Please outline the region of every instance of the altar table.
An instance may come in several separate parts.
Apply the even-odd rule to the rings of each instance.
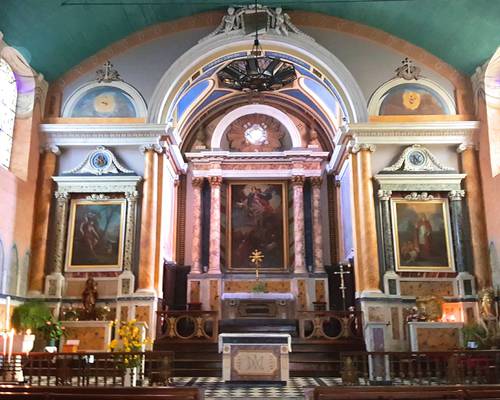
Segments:
[[[238,292],[236,293],[223,293],[221,297],[222,305],[222,319],[266,318],[285,319],[295,319],[295,308],[294,295],[291,293],[256,293]]]
[[[289,353],[291,350],[291,336],[288,334],[249,334],[228,333],[219,335],[219,352],[223,354],[223,380],[226,382],[257,382],[261,381],[266,382],[275,382],[286,383],[289,378]]]

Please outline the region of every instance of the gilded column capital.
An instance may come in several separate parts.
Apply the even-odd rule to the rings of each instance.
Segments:
[[[476,146],[474,144],[470,143],[462,143],[456,148],[457,153],[462,154],[464,151],[469,150],[477,150]]]
[[[56,155],[57,156],[61,155],[61,151],[59,147],[55,145],[43,145],[41,146],[40,147],[40,154],[47,153],[51,153]]]
[[[322,177],[311,177],[310,179],[312,187],[321,187],[322,181]]]
[[[390,199],[392,195],[392,191],[390,190],[378,190],[377,195],[380,200],[390,200]]]
[[[191,183],[193,187],[200,188],[202,187],[204,182],[204,178],[202,177],[193,177]]]
[[[351,154],[355,154],[361,151],[368,151],[373,152],[376,150],[376,146],[372,144],[361,143],[357,143],[355,140],[351,140],[348,144],[348,149]]]
[[[213,176],[209,177],[210,186],[215,187],[221,186],[223,180],[221,176]]]
[[[137,201],[137,200],[139,197],[140,196],[138,191],[127,191],[129,192],[125,192],[125,197],[127,200],[128,201]]]
[[[155,153],[161,154],[163,151],[163,149],[161,145],[159,144],[146,144],[148,145],[144,145],[140,146],[140,152],[144,154],[147,152],[152,151],[157,152]]]
[[[451,201],[458,201],[462,200],[465,196],[465,190],[453,190],[448,193],[448,196]]]
[[[291,177],[291,182],[293,186],[303,186],[305,182],[305,177],[302,175],[295,175]]]
[[[54,196],[58,202],[66,202],[69,198],[70,197],[68,192],[62,191],[56,191],[54,194]]]

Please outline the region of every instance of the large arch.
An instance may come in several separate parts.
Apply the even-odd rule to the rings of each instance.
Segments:
[[[276,51],[300,58],[308,62],[324,74],[334,85],[340,96],[340,100],[346,107],[348,122],[364,122],[368,120],[366,100],[359,86],[349,71],[337,57],[306,35],[292,33],[287,36],[283,36],[267,33],[261,37],[261,44],[265,50]],[[178,59],[165,73],[154,91],[149,108],[148,121],[154,123],[164,123],[177,93],[193,73],[213,61],[226,55],[247,50],[252,46],[253,36],[215,35],[201,41],[183,56]],[[179,70],[184,72],[179,74]]]

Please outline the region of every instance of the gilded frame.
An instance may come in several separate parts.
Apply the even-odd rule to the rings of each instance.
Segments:
[[[287,181],[269,180],[236,180],[227,182],[227,196],[226,201],[227,219],[226,217],[227,225],[226,234],[227,244],[227,271],[235,273],[254,273],[256,269],[247,267],[234,267],[232,264],[232,236],[233,232],[232,221],[232,187],[238,185],[244,185],[255,184],[259,185],[263,184],[276,185],[281,185],[282,216],[283,242],[283,255],[282,259],[283,265],[279,267],[261,267],[260,272],[263,273],[281,273],[288,272],[289,253],[288,251],[289,243],[288,220],[288,190]]]
[[[448,199],[419,200],[391,199],[391,214],[395,264],[398,271],[440,271],[451,272],[455,271],[452,241]],[[405,262],[401,257],[403,253],[401,245],[398,215],[398,205],[408,205],[415,209],[416,216],[420,207],[420,219],[425,212],[423,210],[431,208],[432,205],[439,205],[435,209],[439,208],[442,219],[442,227],[444,232],[444,236],[445,248],[445,252],[440,255],[442,257],[446,256],[446,265],[435,265],[431,262],[428,262],[428,265],[410,265],[409,258]],[[411,243],[410,246],[413,246],[407,254],[411,254],[412,249],[416,255],[418,245]],[[416,227],[414,234],[419,235]],[[426,215],[424,221],[426,220],[430,223]],[[424,259],[421,263],[425,263]]]
[[[65,271],[121,271],[123,268],[126,219],[126,211],[127,205],[125,197],[116,199],[96,200],[80,199],[72,199],[70,204],[69,221],[67,236],[65,266]],[[113,235],[119,240],[115,250],[116,259],[116,263],[108,263],[96,264],[88,263],[82,264],[78,263],[74,263],[74,256],[77,257],[78,252],[82,250],[75,248],[75,233],[78,237],[77,229],[81,232],[81,223],[79,228],[77,228],[77,212],[78,207],[103,207],[116,206],[120,206],[119,213],[119,224],[117,232]],[[102,237],[95,244],[102,242]]]

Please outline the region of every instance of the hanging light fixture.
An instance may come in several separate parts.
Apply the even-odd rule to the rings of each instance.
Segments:
[[[265,56],[259,40],[258,29],[258,25],[256,25],[255,37],[252,48],[249,55],[245,58],[233,61],[227,65],[217,73],[222,85],[236,90],[247,91],[271,91],[280,89],[292,83],[297,77],[293,64],[286,62],[279,58]],[[255,14],[257,14],[257,3],[255,3]]]

